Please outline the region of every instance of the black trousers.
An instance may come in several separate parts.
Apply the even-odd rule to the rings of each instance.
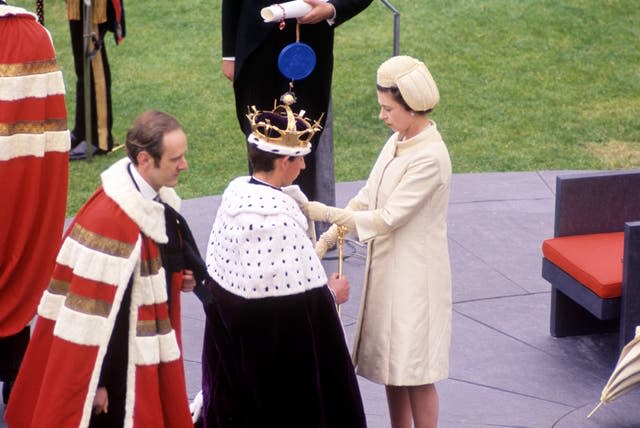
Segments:
[[[131,304],[132,285],[130,281],[123,295],[122,302],[114,324],[113,330],[104,359],[100,376],[99,385],[107,389],[109,406],[108,413],[92,414],[89,426],[91,428],[118,428],[124,426],[127,386],[127,374],[129,335],[129,315]]]
[[[104,38],[108,25],[104,23],[92,27],[100,42],[101,48],[92,60],[91,77],[91,133],[92,143],[97,149],[107,152],[113,149],[112,127],[113,123],[111,89],[111,76],[106,47],[104,43]],[[87,132],[85,124],[84,75],[83,20],[70,20],[69,24],[76,77],[76,99],[75,122],[72,132],[72,146],[76,145],[87,138]]]
[[[18,371],[29,342],[30,336],[30,326],[27,326],[17,334],[11,336],[0,338],[0,381],[5,382],[11,382],[15,381]]]
[[[11,336],[0,338],[0,379],[3,383],[2,395],[3,402],[7,402],[14,382],[16,378],[30,339],[30,326],[26,326],[23,330]]]

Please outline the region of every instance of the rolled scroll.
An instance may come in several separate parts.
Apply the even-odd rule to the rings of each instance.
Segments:
[[[302,17],[312,9],[312,6],[302,0],[289,1],[289,2],[273,4],[260,10],[260,14],[264,21],[265,22],[277,22],[286,19]]]

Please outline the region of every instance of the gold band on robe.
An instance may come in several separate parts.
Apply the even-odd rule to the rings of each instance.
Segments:
[[[106,8],[108,0],[92,0],[92,23],[97,24],[103,23],[107,21],[107,15]],[[67,0],[67,20],[81,20],[81,9],[83,2],[82,0]]]

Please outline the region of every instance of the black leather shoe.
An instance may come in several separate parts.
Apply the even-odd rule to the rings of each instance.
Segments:
[[[69,151],[69,160],[73,161],[74,160],[83,160],[87,158],[87,145],[86,141],[81,141],[76,147]],[[107,151],[101,150],[93,146],[90,146],[91,154],[92,156],[101,155],[108,153]]]
[[[71,149],[73,149],[77,147],[83,140],[80,140],[78,136],[76,135],[74,131],[70,131],[70,143]]]
[[[86,153],[87,145],[86,141],[83,140],[77,145],[72,149],[69,152],[69,159],[72,160],[78,160],[85,159],[86,157]]]

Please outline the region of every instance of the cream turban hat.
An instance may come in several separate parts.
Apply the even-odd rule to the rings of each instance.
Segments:
[[[396,56],[387,60],[378,68],[377,75],[377,84],[383,88],[397,87],[407,105],[414,111],[424,111],[429,110],[435,107],[439,101],[439,91],[433,78],[424,63],[410,56]]]

